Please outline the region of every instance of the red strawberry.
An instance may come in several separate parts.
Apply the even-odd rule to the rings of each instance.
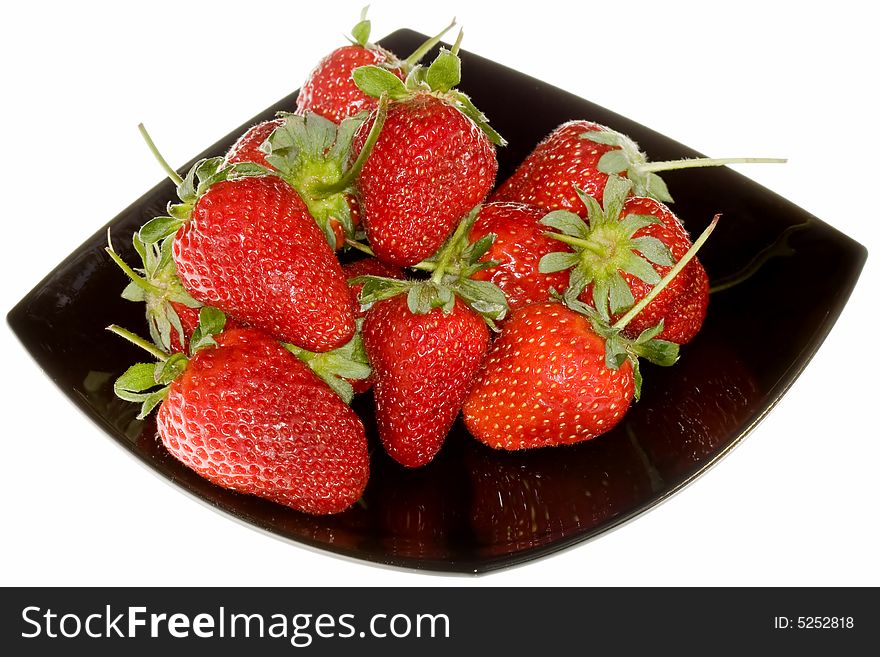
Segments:
[[[461,79],[457,54],[443,50],[429,69],[415,69],[405,84],[386,70],[373,66],[357,69],[353,75],[360,87],[373,95],[387,95],[391,100],[384,126],[357,180],[362,205],[364,229],[377,259],[400,266],[412,265],[434,254],[464,216],[484,198],[494,183],[497,165],[493,143],[506,143],[489,127],[486,119],[461,92],[452,89]],[[375,118],[375,113],[360,128],[354,139],[354,150],[359,151],[366,142]]]
[[[608,180],[603,197],[604,209],[593,196],[581,194],[588,218],[587,224],[572,212],[554,211],[540,221],[564,233],[552,237],[569,245],[575,251],[553,254],[542,259],[541,270],[547,272],[571,269],[569,294],[595,306],[603,317],[615,321],[648,294],[661,279],[689,250],[691,242],[687,232],[672,212],[657,200],[630,196],[631,182],[613,175]],[[695,258],[627,325],[626,334],[632,338],[663,320],[664,326],[660,338],[681,344],[689,342],[699,330],[706,315],[709,295],[708,277],[699,261]]]
[[[271,169],[265,157],[265,153],[259,148],[267,140],[274,130],[284,123],[284,118],[278,118],[260,123],[252,127],[239,138],[226,154],[224,160],[225,164],[232,164],[246,162],[255,163]]]
[[[454,308],[446,315],[441,308],[435,308],[426,314],[414,314],[408,309],[406,296],[399,295],[389,299],[377,302],[368,312],[363,324],[363,340],[375,377],[376,417],[382,442],[391,456],[406,467],[417,467],[430,462],[440,448],[470,388],[473,378],[485,355],[488,344],[489,332],[483,319],[459,300],[455,301]]]
[[[309,369],[269,336],[254,329],[232,329],[212,337],[206,332],[192,359],[179,355],[157,365],[135,364],[117,381],[116,388],[126,400],[144,400],[143,415],[164,396],[157,417],[157,430],[166,448],[179,461],[213,483],[242,493],[253,494],[310,514],[340,513],[360,498],[369,477],[369,460],[365,432],[359,418]],[[167,389],[148,394],[144,391],[171,380]]]
[[[546,211],[520,203],[509,203],[493,202],[482,205],[470,234],[471,240],[475,241],[491,234],[495,234],[495,239],[481,260],[498,262],[496,266],[473,273],[473,279],[490,281],[499,286],[506,296],[511,312],[531,303],[540,302],[550,299],[552,290],[562,293],[568,285],[568,273],[562,272],[540,273],[539,268],[540,259],[547,254],[560,250],[559,242],[545,235],[549,228],[539,222],[546,215]]]
[[[559,303],[547,302],[529,305],[513,313],[490,349],[484,366],[463,406],[465,424],[474,436],[491,447],[510,450],[574,443],[593,438],[611,429],[622,419],[634,395],[634,380],[632,367],[628,359],[616,371],[606,365],[606,340],[596,332],[588,319]]]
[[[337,123],[362,111],[374,109],[377,103],[376,99],[367,95],[357,87],[352,78],[352,72],[357,68],[368,65],[381,66],[402,80],[427,51],[439,42],[440,37],[454,25],[454,21],[437,36],[427,41],[406,60],[402,61],[390,51],[369,42],[370,22],[366,17],[366,7],[362,12],[360,22],[352,29],[353,44],[338,48],[322,59],[310,74],[300,90],[297,99],[297,113],[301,114],[310,111]]]
[[[142,228],[140,234],[148,243],[174,233],[173,254],[182,284],[193,297],[225,312],[241,323],[264,330],[279,339],[313,351],[329,351],[347,343],[355,333],[354,305],[339,263],[297,193],[285,182],[273,175],[222,180],[235,173],[235,167],[217,170],[221,162],[217,159],[200,162],[178,188],[183,204],[168,207],[173,216],[154,219]],[[197,188],[194,179],[197,175],[200,181]]]
[[[584,216],[586,209],[575,190],[575,186],[591,196],[601,196],[609,175],[599,170],[598,163],[602,156],[612,150],[613,146],[594,142],[581,136],[589,133],[610,130],[603,126],[587,121],[571,121],[561,125],[540,142],[509,179],[492,194],[491,201],[514,201],[524,203],[547,210],[568,210]]]
[[[491,197],[492,201],[515,201],[537,206],[547,210],[568,210],[586,217],[586,208],[575,191],[575,187],[594,197],[600,197],[610,175],[619,175],[629,179],[636,195],[667,202],[673,201],[665,183],[656,172],[687,168],[718,166],[735,163],[780,163],[786,160],[773,158],[702,158],[648,163],[646,156],[632,139],[607,127],[589,121],[580,120],[563,123],[540,142],[509,179],[503,183]]]
[[[632,340],[622,335],[628,324],[650,303],[652,296],[662,294],[694,257],[717,223],[717,216],[685,255],[623,318],[609,326],[595,309],[574,298],[571,286],[565,295],[565,305],[555,302],[535,303],[514,312],[495,341],[463,407],[465,423],[475,437],[491,447],[510,450],[578,443],[605,433],[620,421],[634,397],[638,398],[642,386],[638,358],[643,357],[659,365],[672,365],[678,357],[678,344],[656,338],[663,324],[648,329]],[[555,227],[565,230],[576,227],[571,222],[557,221]],[[618,201],[606,204],[613,207]]]

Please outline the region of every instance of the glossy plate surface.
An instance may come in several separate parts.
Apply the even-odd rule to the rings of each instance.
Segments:
[[[10,312],[7,320],[30,353],[52,379],[98,426],[143,462],[176,485],[218,509],[283,538],[344,555],[390,565],[444,571],[481,572],[521,563],[592,538],[647,510],[694,479],[746,435],[800,374],[834,323],[855,284],[866,257],[865,248],[784,199],[728,169],[704,169],[663,174],[676,201],[673,208],[695,236],[718,211],[725,217],[699,256],[714,283],[751,270],[753,275],[731,288],[713,294],[705,327],[672,369],[644,365],[645,386],[642,399],[612,433],[578,446],[508,454],[484,448],[457,422],[443,450],[430,466],[416,471],[403,470],[378,448],[373,451],[371,478],[362,503],[335,517],[311,517],[263,500],[217,488],[171,459],[155,436],[154,420],[136,421],[137,407],[113,397],[112,382],[128,365],[143,357],[136,348],[103,330],[111,322],[145,332],[142,306],[119,298],[125,278],[105,254],[106,226],[75,250]],[[511,144],[499,152],[499,181],[504,180],[542,137],[567,119],[590,119],[632,136],[654,161],[699,156],[694,151],[594,104],[480,57],[463,52],[464,89]],[[163,213],[175,190],[169,181],[156,186],[109,223],[116,246],[130,263],[134,259],[129,235],[147,220]],[[272,117],[276,111],[295,109],[294,93],[228,135],[198,157],[220,155],[252,124]],[[427,37],[411,31],[397,31],[381,41],[384,46],[405,56]],[[354,402],[373,443],[377,444],[369,394]]]

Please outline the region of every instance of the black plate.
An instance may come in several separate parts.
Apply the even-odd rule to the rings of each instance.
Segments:
[[[742,439],[781,397],[817,350],[845,304],[866,259],[865,248],[784,199],[728,169],[704,169],[664,174],[677,201],[673,208],[695,235],[717,211],[726,216],[700,255],[713,282],[747,269],[758,253],[772,254],[742,283],[713,295],[705,328],[672,369],[645,367],[645,393],[614,432],[579,446],[510,454],[494,452],[473,440],[459,421],[437,459],[426,468],[407,472],[376,448],[364,503],[336,517],[311,517],[254,497],[237,494],[209,484],[171,458],[156,439],[153,420],[136,421],[136,406],[114,398],[111,381],[142,354],[103,329],[113,321],[144,332],[143,307],[118,297],[125,278],[105,254],[106,226],[73,252],[10,312],[7,320],[30,353],[66,395],[116,441],[164,477],[218,509],[279,536],[336,553],[386,564],[443,571],[483,572],[524,562],[592,538],[647,510],[692,481]],[[700,155],[694,151],[594,104],[477,56],[462,52],[465,89],[511,144],[499,152],[499,181],[504,179],[544,135],[566,120],[584,117],[631,135],[655,161]],[[128,245],[131,232],[162,210],[175,191],[169,181],[156,186],[110,222],[117,247]],[[293,93],[228,135],[198,157],[221,155],[248,126],[296,106]],[[397,53],[409,53],[427,37],[402,29],[380,42]],[[374,444],[376,440],[369,395],[355,402]],[[131,247],[121,255],[131,262]]]

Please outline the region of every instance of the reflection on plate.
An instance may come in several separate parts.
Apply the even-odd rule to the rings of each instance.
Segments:
[[[674,209],[694,235],[719,211],[726,217],[700,255],[712,279],[719,282],[746,270],[752,273],[737,285],[713,294],[706,326],[694,342],[683,348],[679,365],[665,369],[644,365],[644,395],[614,431],[594,441],[572,447],[513,454],[494,452],[473,440],[459,421],[435,462],[423,469],[407,472],[378,449],[373,450],[371,479],[362,503],[335,517],[311,517],[275,504],[215,487],[172,459],[156,439],[154,420],[136,421],[137,408],[112,396],[112,380],[140,355],[137,349],[103,330],[112,322],[135,328],[143,325],[142,307],[119,298],[124,278],[105,254],[106,226],[78,248],[11,310],[8,320],[21,341],[64,393],[113,438],[159,474],[218,509],[283,538],[352,557],[399,566],[447,571],[480,572],[520,563],[592,538],[648,509],[701,474],[754,426],[800,373],[833,325],[860,273],[867,251],[860,245],[780,197],[726,168],[665,173],[676,202]],[[600,107],[487,60],[462,51],[463,87],[511,144],[499,152],[499,180],[504,180],[542,137],[564,121],[575,118],[591,119],[632,136],[655,161],[700,155],[694,151]],[[147,219],[160,214],[175,191],[167,181],[152,189],[109,223],[117,245],[129,244],[128,236]],[[221,155],[248,126],[296,106],[292,94],[221,140],[198,157]],[[396,52],[410,52],[426,38],[412,31],[397,31],[380,43]],[[368,397],[355,402],[374,445],[378,445]],[[774,255],[752,267],[754,257],[763,252]]]

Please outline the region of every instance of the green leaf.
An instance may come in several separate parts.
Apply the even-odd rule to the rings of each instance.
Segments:
[[[146,301],[147,294],[142,287],[132,281],[125,287],[121,295],[125,300],[136,302],[142,302]]]
[[[634,398],[637,402],[640,398],[643,381],[638,358],[630,357],[630,361],[633,373],[634,389]]]
[[[469,264],[474,264],[480,260],[492,246],[497,236],[495,233],[489,233],[478,240],[470,244],[462,251],[461,258]]]
[[[379,301],[384,300],[405,292],[415,284],[411,281],[404,281],[375,276],[360,276],[348,280],[349,284],[362,284],[363,286],[358,299],[361,305],[366,306]]]
[[[160,216],[152,219],[142,226],[138,233],[139,239],[145,244],[154,244],[176,233],[184,222],[176,218],[168,216]]]
[[[195,202],[196,198],[196,173],[198,168],[205,160],[197,161],[187,173],[183,180],[177,187],[177,194],[179,199],[186,204],[191,204]]]
[[[593,196],[589,195],[583,190],[575,186],[575,191],[581,201],[587,209],[587,220],[591,226],[594,224],[600,224],[605,222],[605,214],[599,202]]]
[[[653,172],[647,174],[644,194],[649,197],[653,198],[662,202],[669,203],[673,202],[673,199],[664,180],[660,176]]]
[[[114,383],[114,392],[122,399],[129,401],[141,401],[141,398],[136,394],[155,388],[157,385],[154,375],[156,363],[138,363],[128,368]]]
[[[609,369],[618,370],[630,355],[626,348],[626,343],[614,334],[606,338],[605,364]]]
[[[608,177],[608,180],[603,191],[603,201],[602,203],[606,217],[613,222],[618,221],[624,204],[632,189],[632,182],[628,179],[613,175]]]
[[[167,207],[167,211],[170,216],[181,222],[181,224],[187,222],[191,217],[194,204],[192,203],[183,203],[175,204],[169,203]]]
[[[267,168],[259,164],[250,162],[242,162],[233,164],[225,175],[225,179],[232,180],[237,180],[248,177],[254,177],[273,174],[273,172]]]
[[[588,131],[581,134],[580,137],[594,142],[600,144],[612,146],[618,146],[620,142],[620,134],[610,130],[598,130],[596,131]]]
[[[199,324],[204,335],[216,335],[223,331],[226,323],[226,317],[224,313],[215,307],[207,306],[203,306],[199,312]]]
[[[425,76],[425,80],[433,91],[445,93],[460,83],[461,77],[461,65],[459,57],[443,47],[439,54],[429,67]]]
[[[468,304],[471,308],[485,317],[495,320],[503,319],[509,310],[507,299],[502,290],[495,284],[489,281],[485,281],[469,279],[464,279],[457,282],[455,290]]]
[[[664,327],[664,321],[661,319],[659,323],[653,327],[648,328],[642,331],[638,337],[634,342],[635,345],[644,344],[655,338],[655,337],[661,333]]]
[[[578,264],[581,256],[577,253],[567,252],[554,252],[546,254],[542,257],[539,263],[539,273],[551,273],[565,270]]]
[[[387,93],[390,99],[399,99],[407,96],[408,92],[403,82],[396,76],[386,69],[373,65],[355,68],[352,74],[354,80],[359,89],[367,95],[378,99],[383,93]]]
[[[488,118],[475,106],[470,98],[462,92],[457,90],[449,92],[449,97],[455,102],[457,109],[473,121],[484,132],[491,142],[497,146],[506,146],[507,142],[502,136],[489,125]]]
[[[146,264],[148,256],[148,252],[146,246],[140,237],[138,232],[134,232],[132,236],[133,247],[143,263]]]
[[[675,262],[669,249],[660,239],[652,236],[642,236],[632,240],[632,247],[650,261],[658,265],[665,266],[673,266]]]
[[[433,303],[437,290],[435,286],[429,283],[421,283],[411,286],[407,294],[407,305],[411,313],[416,314],[427,314],[433,307]]]
[[[336,376],[328,376],[324,381],[346,404],[350,404],[352,402],[354,395],[354,390],[352,384],[340,377]]]
[[[588,268],[579,266],[572,269],[569,278],[569,284],[564,296],[575,298],[579,297],[590,283],[593,282],[594,277],[592,273]]]
[[[631,251],[623,260],[619,266],[622,270],[636,277],[650,285],[655,285],[660,282],[661,278],[659,274],[649,262]]]
[[[566,210],[554,210],[542,217],[539,223],[554,228],[562,233],[566,235],[583,239],[587,237],[589,232],[589,228],[581,217],[574,213]]]
[[[661,224],[661,220],[653,216],[630,213],[625,216],[619,223],[620,231],[629,237],[633,235],[637,231],[652,225]]]
[[[602,155],[597,163],[598,170],[607,174],[617,174],[627,170],[629,166],[629,162],[623,151],[619,149],[615,149],[607,152]]]
[[[601,318],[607,322],[610,318],[608,310],[610,293],[610,282],[606,279],[598,279],[594,281],[593,290],[593,295],[594,305]]]
[[[611,313],[616,315],[632,307],[635,301],[630,287],[618,272],[614,272],[609,279],[609,300]]]
[[[674,365],[678,358],[679,354],[679,345],[666,340],[653,339],[643,344],[638,344],[631,347],[636,354],[654,364],[666,367]]]
[[[351,32],[353,38],[356,43],[364,47],[368,45],[371,29],[371,25],[370,20],[366,19],[366,13],[369,5],[362,10],[361,19],[353,28]]]

